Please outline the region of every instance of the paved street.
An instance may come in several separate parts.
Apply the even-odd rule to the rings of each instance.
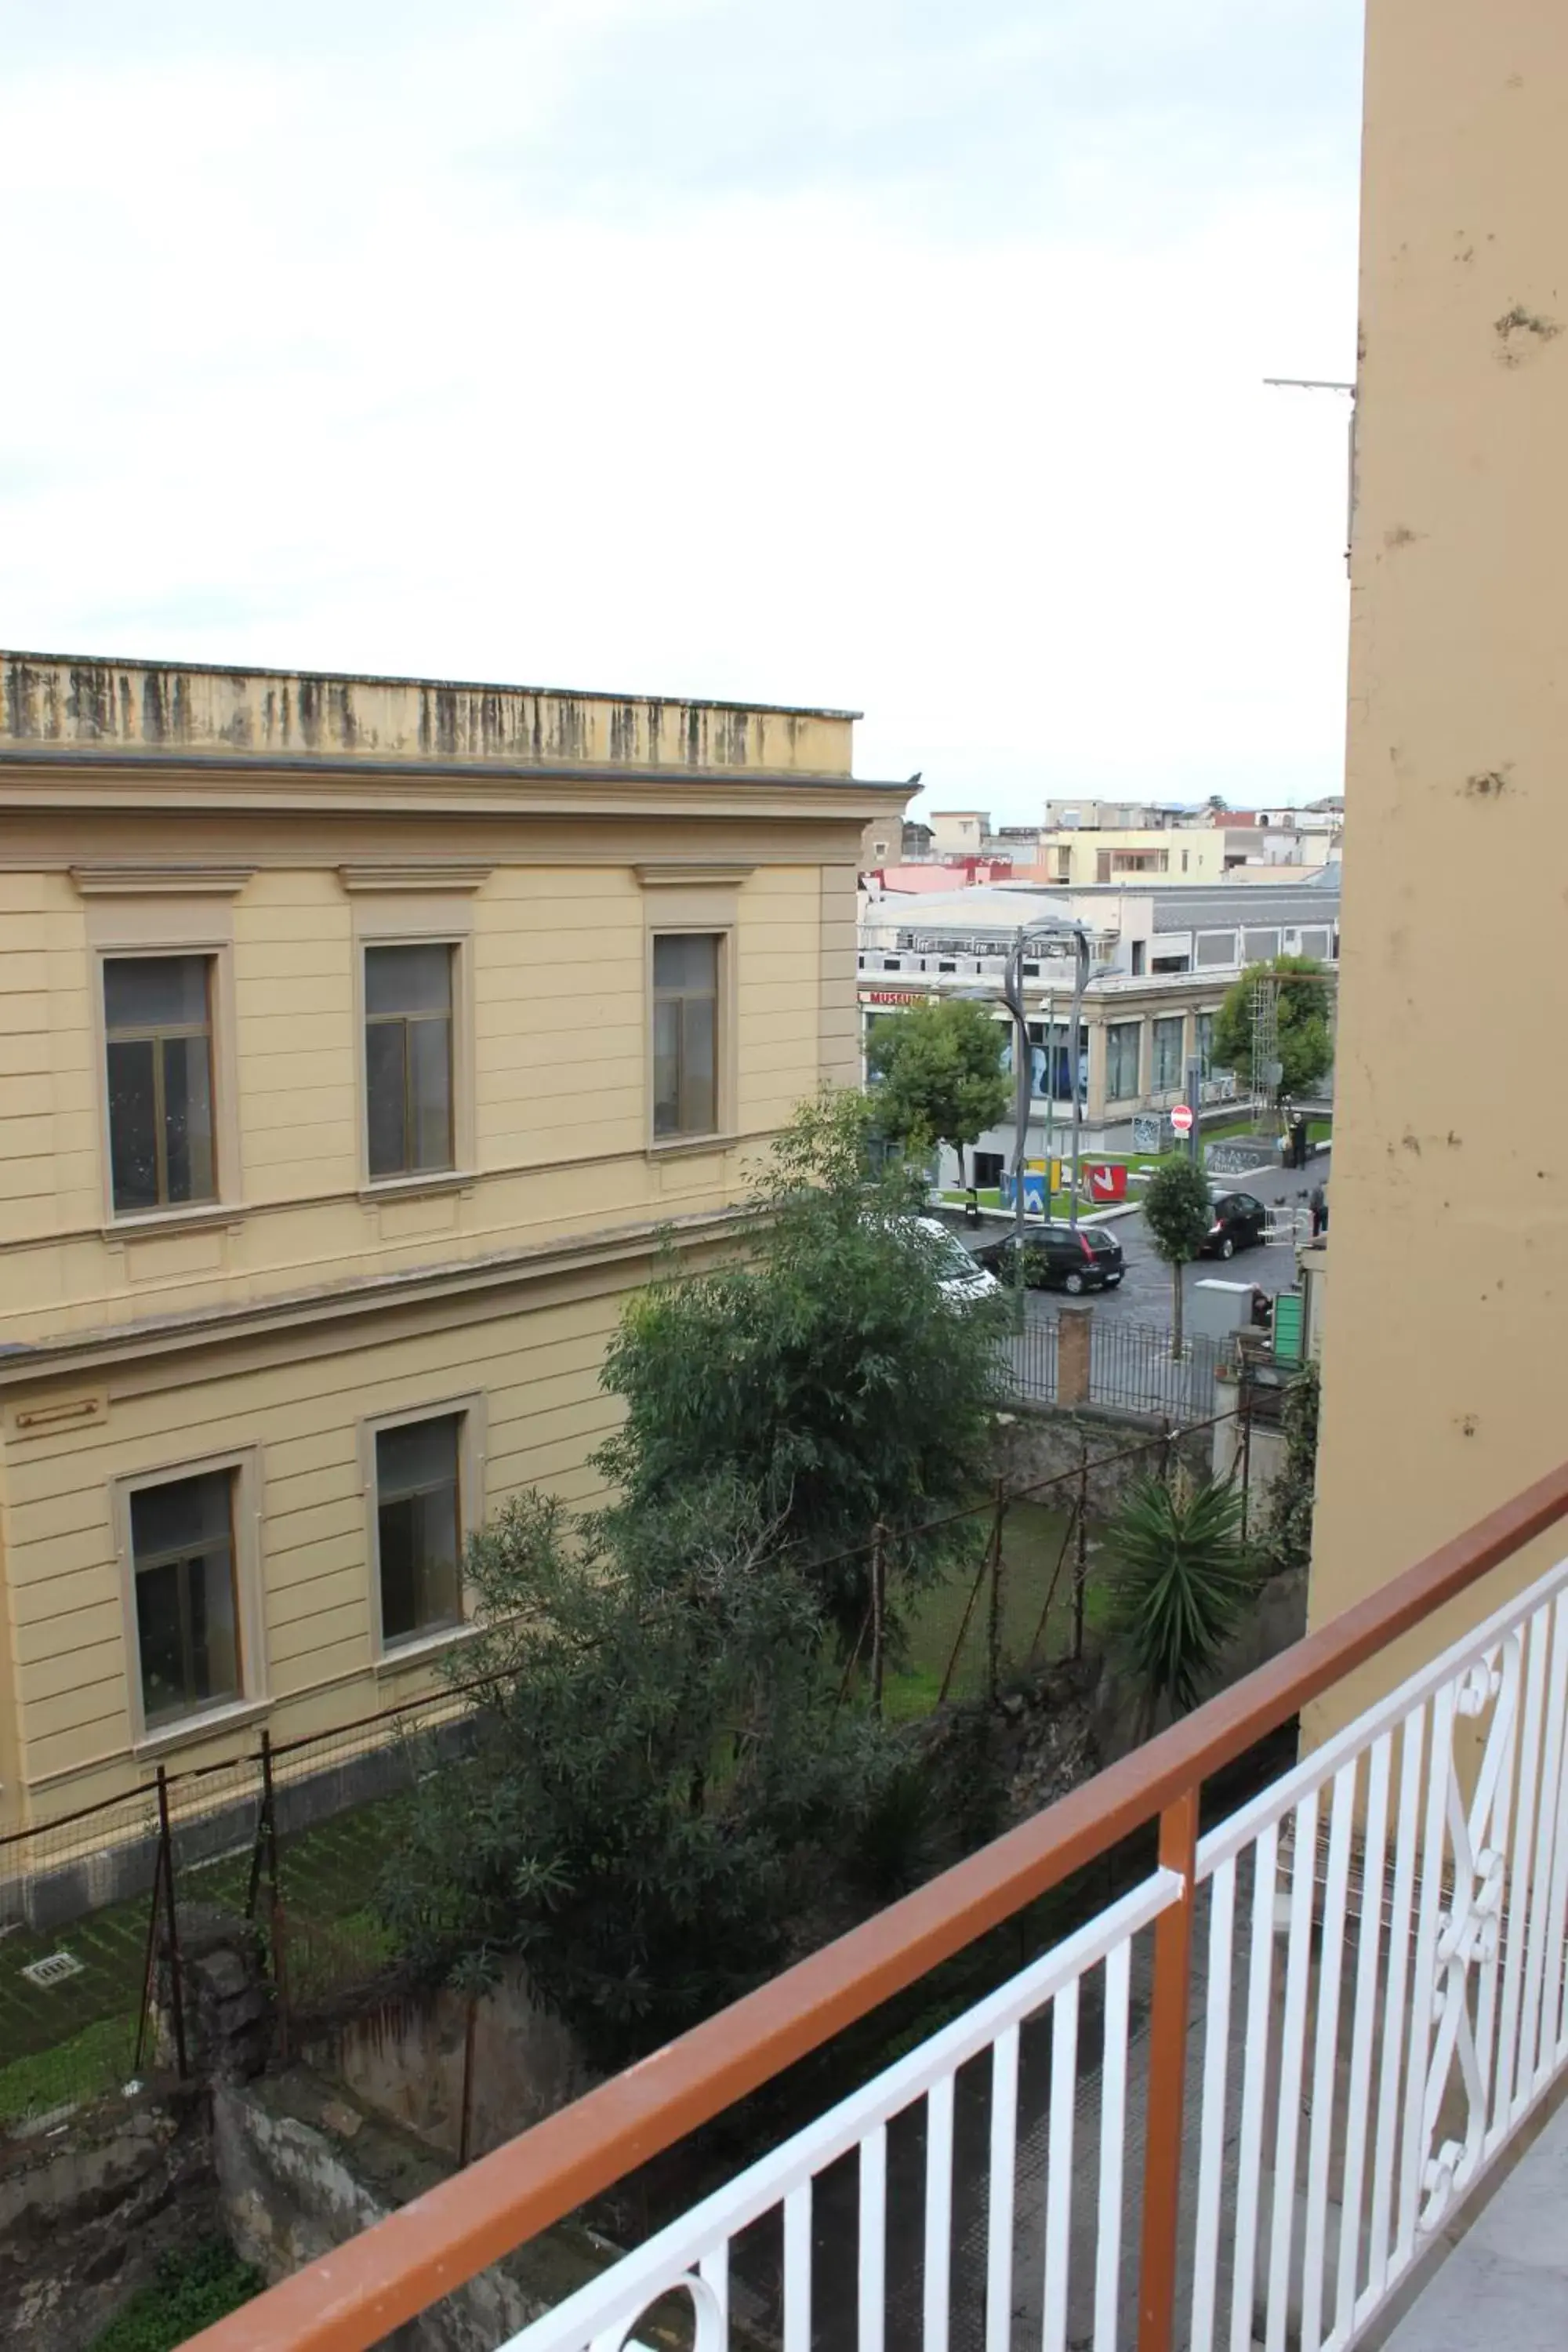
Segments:
[[[1118,1291],[1093,1294],[1090,1302],[1099,1317],[1167,1327],[1171,1319],[1172,1282],[1170,1271],[1152,1253],[1141,1215],[1134,1211],[1108,1226],[1123,1246],[1127,1271]],[[1246,1280],[1270,1293],[1291,1286],[1296,1272],[1293,1246],[1285,1244],[1246,1250],[1227,1263],[1205,1259],[1186,1269],[1184,1283],[1189,1294],[1194,1283],[1206,1278]],[[1228,1189],[1247,1191],[1267,1203],[1304,1207],[1312,1186],[1328,1179],[1331,1155],[1321,1151],[1311,1156],[1304,1171],[1268,1170],[1251,1176],[1220,1179]],[[1064,1302],[1061,1292],[1030,1292],[1027,1304],[1032,1316],[1053,1316]],[[959,1223],[957,1230],[971,1245],[995,1238],[1003,1227],[989,1220],[976,1232]]]

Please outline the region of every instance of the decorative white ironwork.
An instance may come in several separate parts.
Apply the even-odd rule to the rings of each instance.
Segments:
[[[1429,2238],[1568,2062],[1564,1977],[1568,1941],[1568,1565],[1564,1563],[1392,1693],[1203,1838],[1197,1856],[1200,1911],[1186,2095],[1195,2121],[1195,2182],[1179,2254],[1191,2351],[1351,2352]],[[637,2329],[671,2294],[688,2298],[693,2352],[728,2352],[760,2283],[742,2234],[765,2220],[775,2234],[777,2304],[759,2331],[788,2352],[810,2352],[814,2313],[855,2312],[858,2352],[885,2352],[893,2295],[918,2273],[919,2337],[927,2352],[984,2340],[984,2352],[1091,2340],[1095,2352],[1118,2352],[1131,2325],[1126,2257],[1137,2249],[1137,2182],[1123,2153],[1142,2138],[1144,2005],[1134,1971],[1134,1940],[1184,1895],[1181,1876],[1162,1869],[967,2012],[511,2340],[508,2352],[640,2352]],[[889,2126],[911,2111],[923,2121],[922,2199],[900,2208],[889,2180]],[[986,2134],[954,2130],[958,2070],[986,2062]],[[1021,2029],[1036,2015],[1049,2020],[1049,2087],[1019,2063]],[[816,2202],[822,2173],[848,2158],[857,2176],[848,2218]]]

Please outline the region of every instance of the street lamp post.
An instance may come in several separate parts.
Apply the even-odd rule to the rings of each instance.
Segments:
[[[1074,941],[1075,972],[1069,1027],[1069,1080],[1072,1104],[1071,1145],[1072,1188],[1069,1196],[1069,1223],[1077,1229],[1082,1107],[1079,1074],[1083,995],[1090,967],[1088,937],[1080,924],[1054,923],[1019,929],[1006,962],[1002,999],[1014,1023],[1016,1138],[1013,1168],[1016,1271],[1021,1286],[1023,1248],[1025,1237],[1024,1172],[1026,1154],[1032,1074],[1027,1024],[1023,993],[1023,965],[1027,948],[1064,938]],[[1053,1056],[1047,1044],[1047,1065]],[[1047,1081],[1054,1088],[1054,1073]]]

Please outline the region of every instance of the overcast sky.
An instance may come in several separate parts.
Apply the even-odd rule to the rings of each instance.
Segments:
[[[376,671],[855,707],[862,772],[925,775],[931,801],[1028,819],[1049,791],[1300,799],[1339,789],[1342,734],[1346,404],[1339,395],[1265,391],[1265,373],[1347,377],[1353,370],[1360,0],[0,0],[0,196],[8,280],[0,323],[0,643],[12,647]]]

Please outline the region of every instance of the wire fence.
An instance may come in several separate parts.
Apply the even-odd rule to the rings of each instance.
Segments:
[[[156,2064],[187,2072],[180,1995],[182,1925],[206,1908],[255,1922],[285,2043],[324,2011],[384,1978],[395,1958],[375,1907],[376,1889],[420,1756],[460,1740],[484,1682],[455,1685],[317,1735],[274,1743],[265,1732],[257,1749],[211,1766],[158,1774],[144,1788],[0,1836],[0,2133],[37,2126],[56,2110],[120,2086]],[[170,1990],[167,2039],[161,2039],[153,2000],[161,1969]]]
[[[276,1742],[264,1731],[256,1748],[209,1766],[157,1773],[142,1787],[0,1835],[0,2137],[162,2066],[188,2071],[181,2004],[180,1936],[205,1908],[253,1921],[273,1993],[279,2037],[285,2050],[395,1980],[396,1956],[378,1909],[377,1894],[417,1773],[458,1759],[489,1678],[473,1678],[320,1733]],[[855,1691],[889,1716],[920,1714],[946,1700],[991,1699],[1025,1671],[1082,1655],[1097,1613],[1095,1514],[1103,1508],[1108,1474],[1168,1467],[1181,1444],[1237,1419],[1237,1459],[1245,1498],[1251,1472],[1252,1388],[1244,1384],[1240,1407],[1137,1435],[1042,1477],[1001,1484],[970,1506],[899,1531],[879,1527],[842,1559],[867,1560],[871,1603],[838,1696]],[[977,1531],[973,1569],[939,1596],[915,1673],[889,1637],[886,1597],[900,1544],[968,1524]],[[1135,1349],[1131,1372],[1109,1370],[1147,1398]],[[171,1997],[153,2003],[160,1979]]]

